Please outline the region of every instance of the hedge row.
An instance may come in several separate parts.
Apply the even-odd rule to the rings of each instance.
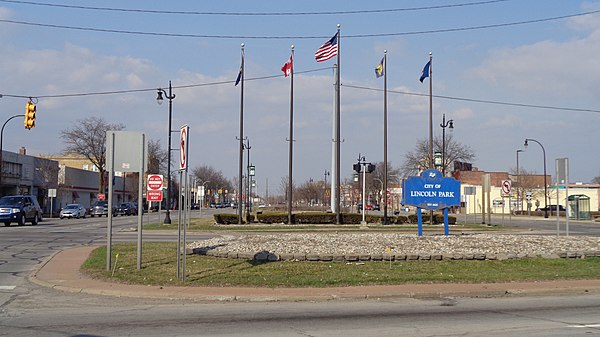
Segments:
[[[292,224],[336,224],[336,214],[328,212],[311,212],[309,213],[298,213],[292,214]],[[288,213],[258,213],[255,220],[254,215],[250,215],[250,219],[244,219],[243,223],[256,221],[262,224],[288,224]],[[417,214],[411,214],[407,216],[388,216],[388,224],[417,224]],[[238,214],[214,214],[215,222],[219,224],[238,224]],[[341,224],[360,224],[362,221],[362,214],[352,213],[341,213]],[[367,223],[383,223],[383,216],[377,215],[366,215],[365,219]],[[442,224],[444,220],[443,214],[433,214],[433,224]],[[423,214],[422,221],[426,224],[430,223],[430,219],[429,214]],[[448,220],[449,224],[456,224],[456,217],[449,215]]]

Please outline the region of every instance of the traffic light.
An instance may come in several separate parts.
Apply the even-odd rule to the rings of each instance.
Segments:
[[[24,120],[24,127],[27,129],[31,129],[35,127],[36,111],[36,106],[30,101],[26,103],[26,106]]]

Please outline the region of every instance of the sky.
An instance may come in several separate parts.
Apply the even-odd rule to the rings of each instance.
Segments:
[[[240,88],[234,84],[241,62],[241,43],[245,44],[244,133],[250,140],[250,160],[255,167],[258,193],[281,194],[281,183],[288,173],[290,79],[279,70],[290,57],[290,47],[294,44],[294,181],[321,180],[331,168],[332,116],[334,109],[333,60],[316,63],[313,53],[336,33],[336,25],[340,23],[341,115],[341,179],[350,178],[359,153],[369,162],[383,162],[383,82],[373,71],[387,49],[388,125],[388,162],[398,168],[419,139],[429,138],[429,80],[418,82],[423,68],[432,52],[433,122],[435,136],[441,135],[442,115],[454,121],[453,139],[475,150],[474,166],[483,171],[510,171],[516,168],[516,155],[527,137],[537,140],[544,146],[548,174],[555,176],[555,159],[568,157],[570,182],[588,182],[600,175],[599,134],[600,114],[600,1],[495,0],[315,1],[230,0],[226,1],[95,1],[43,0],[27,2],[0,0],[0,113],[3,120],[22,113],[28,97],[37,97],[36,128],[25,130],[21,119],[10,121],[4,132],[3,150],[15,151],[24,146],[30,155],[60,154],[65,146],[59,134],[87,117],[100,117],[111,123],[123,123],[128,131],[141,131],[167,148],[168,104],[156,104],[157,88],[174,87],[172,126],[175,149],[180,125],[190,126],[189,167],[209,165],[233,180],[238,171]],[[543,152],[539,144],[532,143],[519,156],[520,170],[543,173]]]

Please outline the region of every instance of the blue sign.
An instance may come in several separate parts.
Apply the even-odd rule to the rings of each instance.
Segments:
[[[410,177],[404,181],[403,188],[403,204],[410,205],[424,209],[431,210],[437,210],[447,208],[451,206],[460,206],[460,182],[453,178],[443,177],[440,171],[432,169],[422,172],[421,177]]]

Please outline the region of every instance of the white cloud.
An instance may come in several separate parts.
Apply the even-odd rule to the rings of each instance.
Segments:
[[[477,81],[482,80],[504,91],[515,93],[528,93],[530,98],[535,99],[546,97],[568,97],[573,99],[574,105],[580,98],[596,96],[596,89],[600,84],[600,78],[589,75],[600,72],[600,62],[595,55],[600,55],[600,34],[595,32],[586,37],[563,42],[551,41],[544,41],[515,48],[498,49],[491,51],[487,59],[483,61],[481,65],[469,71],[468,75]]]

